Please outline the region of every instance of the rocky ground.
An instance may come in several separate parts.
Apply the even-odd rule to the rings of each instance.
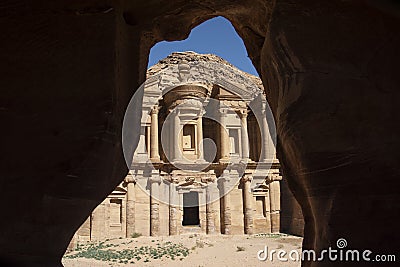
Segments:
[[[293,236],[270,234],[261,234],[249,236],[231,236],[219,235],[215,236],[193,234],[189,235],[158,237],[144,237],[117,239],[108,239],[100,242],[80,244],[75,251],[67,253],[62,260],[65,267],[84,267],[123,266],[193,266],[197,267],[204,266],[294,266],[300,266],[300,262],[289,260],[285,262],[280,261],[275,257],[273,261],[268,260],[260,261],[257,257],[258,251],[264,249],[267,245],[269,251],[274,250],[284,250],[288,253],[292,250],[301,251],[302,238]]]

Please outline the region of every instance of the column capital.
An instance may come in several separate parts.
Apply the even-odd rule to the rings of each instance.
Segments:
[[[158,175],[153,175],[148,178],[150,183],[156,183],[160,184],[162,179],[161,179],[160,175],[156,174]]]
[[[167,174],[169,175],[164,176],[164,180],[165,179],[172,184],[178,184],[179,180],[180,179],[176,176],[178,175],[171,174]]]
[[[269,174],[267,178],[267,179],[269,182],[278,181],[282,180],[282,176],[281,176],[277,174]]]
[[[136,177],[132,175],[129,174],[129,175],[125,177],[124,181],[126,182],[124,183],[136,183],[137,181]]]
[[[152,106],[150,110],[150,114],[158,114],[160,107],[157,105],[153,106]]]
[[[245,174],[241,179],[243,183],[248,182],[252,182],[253,178],[253,175],[249,174]]]
[[[237,112],[241,119],[246,118],[247,118],[248,114],[248,110],[246,109],[239,109],[238,112]]]
[[[214,177],[209,176],[207,177],[203,177],[201,178],[201,182],[206,183],[214,183],[216,182],[216,178]]]
[[[267,103],[266,101],[262,101],[258,103],[257,103],[253,110],[254,114],[258,116],[265,116],[266,114],[267,107]]]

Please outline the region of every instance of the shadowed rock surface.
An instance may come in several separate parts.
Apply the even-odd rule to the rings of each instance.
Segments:
[[[23,1],[3,1],[0,5],[1,112],[2,124],[1,208],[3,216],[0,225],[0,264],[4,266],[61,266],[60,260],[74,232],[97,204],[111,192],[127,173],[121,146],[121,125],[125,109],[134,91],[145,78],[148,53],[152,45],[161,40],[178,40],[186,38],[192,28],[210,18],[221,15],[230,20],[244,41],[250,56],[264,83],[277,126],[278,138],[278,156],[291,189],[300,204],[305,217],[304,248],[323,249],[335,245],[339,237],[347,238],[350,248],[369,249],[375,253],[395,254],[398,248],[399,234],[397,230],[400,199],[398,191],[400,166],[399,121],[400,76],[398,72],[400,37],[399,6],[389,1],[293,1],[287,0],[265,1],[258,0],[228,1],[44,1],[35,2]],[[327,266],[344,264],[340,262],[314,262],[304,266]]]

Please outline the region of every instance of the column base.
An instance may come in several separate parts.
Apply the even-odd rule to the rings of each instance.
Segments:
[[[243,158],[239,161],[242,163],[254,163],[254,161],[249,158]]]
[[[160,161],[162,160],[158,157],[159,158],[150,158],[150,161],[156,163],[162,162]]]
[[[210,162],[208,162],[204,159],[198,159],[193,162],[196,164],[206,164]]]
[[[222,164],[230,163],[230,158],[221,158],[220,160],[219,158],[219,163],[224,163]]]
[[[140,163],[145,162],[149,159],[148,154],[144,153],[139,153],[135,155],[134,154],[133,161],[131,162],[136,163]]]

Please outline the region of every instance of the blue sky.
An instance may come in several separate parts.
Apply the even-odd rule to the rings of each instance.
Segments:
[[[238,35],[229,21],[222,17],[216,17],[201,24],[192,30],[188,38],[182,41],[166,42],[167,41],[160,42],[153,46],[150,53],[148,67],[153,65],[173,52],[193,51],[199,53],[210,53],[215,54],[223,58],[240,69],[254,75],[259,76],[247,55],[247,52],[242,40]]]

